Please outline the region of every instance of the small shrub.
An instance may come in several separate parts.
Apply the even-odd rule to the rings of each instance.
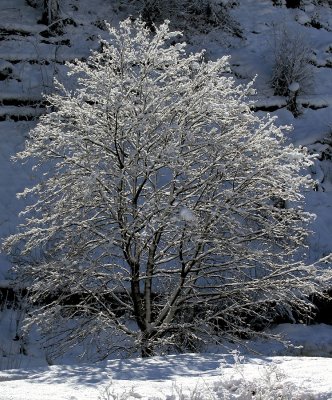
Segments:
[[[110,383],[102,392],[98,398],[98,400],[124,400],[139,399],[143,397],[133,389],[135,388],[132,387],[128,390],[126,390],[121,393],[117,393],[117,391],[112,387],[112,383]],[[154,400],[150,398],[146,400]]]
[[[290,92],[290,85],[295,82],[299,84],[298,94],[310,92],[313,85],[313,67],[311,63],[311,48],[305,40],[304,37],[299,34],[295,34],[288,32],[285,28],[275,34],[274,55],[274,65],[271,83],[274,90],[274,95],[289,96]]]

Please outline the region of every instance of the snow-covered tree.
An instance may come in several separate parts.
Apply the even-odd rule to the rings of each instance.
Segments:
[[[43,324],[55,340],[61,339],[64,345],[73,345],[89,336],[102,337],[108,345],[102,351],[139,349],[145,357],[160,348],[188,348],[209,337],[211,341],[222,335],[251,334],[251,322],[278,311],[296,309],[301,312],[308,310],[307,295],[319,289],[319,270],[300,261],[301,249],[307,236],[307,224],[312,217],[302,209],[302,188],[312,185],[310,178],[299,172],[312,163],[304,150],[284,143],[283,129],[275,125],[271,117],[262,118],[252,112],[246,100],[250,87],[236,86],[228,71],[227,57],[206,64],[201,54],[186,54],[185,45],[177,42],[178,32],[169,32],[168,23],[162,24],[153,35],[141,20],[127,20],[121,23],[118,30],[109,27],[110,41],[101,41],[101,51],[93,53],[88,60],[69,64],[69,75],[77,78],[77,88],[72,91],[57,81],[57,92],[47,97],[51,107],[32,131],[23,151],[17,155],[18,159],[35,160],[35,166],[43,171],[41,182],[23,193],[36,201],[25,210],[26,219],[19,232],[6,239],[6,248],[15,253],[17,275],[29,287],[30,298],[35,304],[34,320]]]

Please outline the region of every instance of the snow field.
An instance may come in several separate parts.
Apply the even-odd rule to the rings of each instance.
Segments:
[[[304,400],[325,400],[332,399],[332,359],[315,357],[311,358],[277,357],[265,358],[263,357],[240,359],[236,352],[231,355],[203,355],[187,354],[174,356],[156,357],[146,360],[139,359],[110,361],[93,365],[71,366],[53,366],[35,369],[2,371],[0,375],[1,400],[92,400],[135,399],[186,400],[194,399],[199,400],[232,399],[250,400],[254,399],[269,400],[275,399]]]

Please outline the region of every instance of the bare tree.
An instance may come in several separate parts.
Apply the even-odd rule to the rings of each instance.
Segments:
[[[40,22],[45,23],[43,24],[49,25],[56,21],[59,17],[60,9],[60,0],[26,0],[27,4],[32,7],[36,8],[38,7],[42,9],[43,10],[42,17]]]
[[[301,249],[307,236],[307,224],[312,216],[302,210],[300,189],[312,185],[310,178],[298,172],[312,163],[304,150],[283,144],[284,135],[271,117],[261,118],[253,113],[244,98],[250,87],[236,86],[227,72],[227,58],[205,63],[201,54],[186,54],[185,44],[173,43],[179,32],[170,32],[167,23],[160,26],[153,37],[143,22],[125,20],[117,31],[109,27],[111,40],[102,42],[102,52],[94,52],[87,62],[69,64],[70,75],[77,76],[77,90],[71,91],[57,82],[58,92],[48,97],[52,110],[41,118],[17,159],[36,159],[36,168],[42,164],[48,171],[39,184],[23,193],[38,200],[26,209],[26,220],[19,233],[7,238],[6,249],[20,251],[16,267],[17,275],[30,288],[31,298],[37,309],[32,320],[43,324],[62,346],[73,345],[89,336],[100,337],[108,344],[100,349],[106,353],[122,348],[139,349],[144,357],[173,346],[184,350],[204,339],[215,340],[221,335],[251,334],[250,319],[267,317],[269,310],[296,309],[302,312],[309,311],[308,294],[318,291],[321,271],[300,261]],[[275,198],[282,199],[284,207],[277,206]]]
[[[56,21],[59,17],[59,0],[43,0],[43,12],[42,21],[47,25],[49,25]]]

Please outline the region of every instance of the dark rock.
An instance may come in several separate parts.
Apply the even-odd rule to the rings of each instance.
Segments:
[[[286,7],[289,8],[299,8],[300,6],[301,0],[286,0]]]

